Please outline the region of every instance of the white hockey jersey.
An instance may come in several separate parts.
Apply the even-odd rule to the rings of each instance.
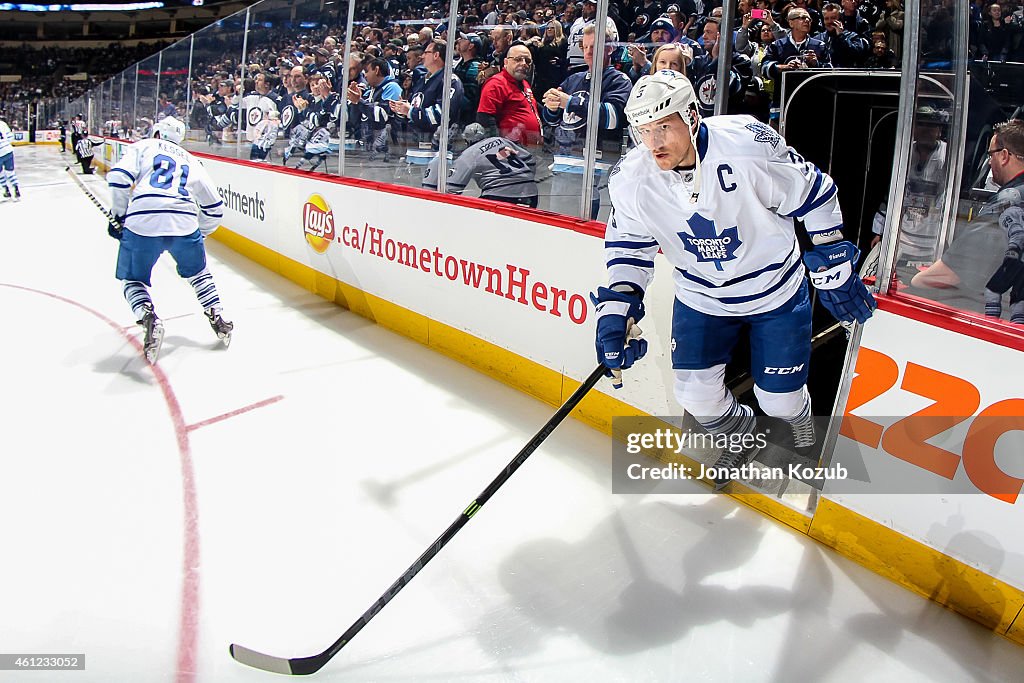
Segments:
[[[660,170],[645,145],[632,149],[611,171],[609,191],[614,208],[606,230],[606,260],[610,284],[629,283],[645,291],[654,277],[654,259],[659,247],[674,268],[675,294],[682,303],[706,314],[732,316],[761,313],[775,309],[793,296],[806,274],[792,219],[802,219],[811,235],[841,230],[843,221],[833,180],[790,148],[776,131],[749,116],[719,116],[703,120],[697,137],[702,177],[698,201],[691,204],[692,173]]]
[[[125,216],[125,228],[141,236],[182,236],[191,234],[199,228],[205,236],[216,230],[223,215],[223,202],[212,180],[199,160],[177,145],[168,141],[151,138],[133,143],[106,176],[113,198],[112,213]]]
[[[9,126],[4,120],[0,120],[0,158],[1,158],[13,153],[13,145],[12,145],[14,137],[11,129]]]

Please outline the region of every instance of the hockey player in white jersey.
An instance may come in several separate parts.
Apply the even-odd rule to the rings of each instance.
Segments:
[[[177,271],[193,288],[211,326],[226,347],[230,342],[233,324],[222,317],[222,307],[215,283],[207,267],[204,238],[217,229],[223,214],[223,203],[210,177],[199,161],[179,146],[185,132],[184,124],[173,117],[166,117],[154,125],[154,137],[133,143],[106,176],[113,198],[112,212],[123,230],[109,229],[111,235],[120,241],[115,277],[124,282],[124,295],[145,332],[144,349],[148,361],[155,362],[163,339],[163,326],[155,311],[150,292],[152,267],[164,251],[169,252],[177,264]]]
[[[729,435],[729,444],[715,464],[716,490],[726,486],[735,471],[755,456],[762,440],[741,438],[755,433],[754,410],[738,402],[723,384],[726,365],[743,329],[749,329],[755,397],[766,415],[784,420],[792,427],[794,445],[799,451],[815,444],[814,425],[806,382],[810,355],[811,311],[805,266],[824,306],[841,322],[866,321],[876,304],[856,273],[859,250],[842,236],[843,221],[833,180],[790,148],[776,131],[748,116],[722,116],[701,120],[692,86],[684,74],[661,71],[638,80],[624,109],[638,146],[630,151],[611,172],[609,188],[613,209],[606,231],[607,284],[592,297],[597,308],[597,353],[609,371],[628,368],[646,352],[646,341],[628,338],[628,326],[644,317],[643,297],[654,275],[654,258],[660,248],[674,269],[675,294],[671,346],[677,402],[710,433]],[[802,219],[814,247],[801,257],[793,219]]]
[[[16,201],[20,201],[21,194],[15,170],[13,147],[14,135],[7,122],[0,116],[0,183],[3,187],[5,200],[12,198]]]

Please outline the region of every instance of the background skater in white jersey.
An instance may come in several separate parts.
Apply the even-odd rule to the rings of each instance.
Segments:
[[[21,198],[15,170],[13,147],[14,134],[6,122],[0,115],[0,185],[3,185],[4,199],[11,199],[13,190],[13,199],[18,202]]]
[[[737,401],[724,385],[725,367],[744,328],[749,331],[755,397],[766,415],[784,420],[792,427],[794,447],[799,451],[815,444],[814,425],[806,383],[811,347],[811,310],[804,264],[824,306],[839,320],[865,322],[876,304],[856,273],[859,250],[842,236],[843,221],[833,180],[798,154],[772,129],[748,116],[698,117],[693,88],[685,76],[673,71],[661,71],[638,80],[624,109],[638,146],[629,152],[612,171],[609,188],[613,209],[606,231],[606,255],[609,283],[593,296],[597,311],[597,349],[599,361],[611,370],[628,368],[646,352],[646,342],[627,338],[628,326],[644,317],[643,296],[654,275],[654,258],[659,246],[674,269],[675,295],[671,343],[676,399],[711,434],[754,435],[755,420],[752,408]],[[719,471],[736,470],[758,454],[757,439],[731,439],[714,466]],[[814,246],[801,257],[793,219],[802,220]],[[715,478],[716,490],[723,488],[732,478],[726,474]]]
[[[124,295],[145,332],[144,347],[147,360],[155,363],[163,337],[163,325],[157,315],[148,289],[153,266],[164,251],[169,252],[177,264],[177,273],[192,286],[213,330],[227,347],[234,324],[223,319],[221,303],[214,280],[207,267],[204,238],[216,230],[223,213],[221,199],[202,164],[179,146],[185,132],[184,124],[173,117],[166,117],[154,125],[153,138],[139,141],[131,145],[107,176],[113,197],[112,213],[123,227],[120,231],[110,228],[111,235],[120,241],[116,271],[116,277],[124,282]]]

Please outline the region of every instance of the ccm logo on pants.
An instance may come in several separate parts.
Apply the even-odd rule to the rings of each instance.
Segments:
[[[804,364],[791,367],[764,367],[764,374],[785,375],[794,374],[803,370]]]

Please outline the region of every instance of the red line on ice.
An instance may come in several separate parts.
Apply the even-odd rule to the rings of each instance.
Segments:
[[[223,414],[186,426],[187,431],[191,431],[203,427],[243,414],[252,410],[270,405],[283,399],[283,395],[278,395]]]
[[[177,661],[175,678],[178,683],[194,683],[196,674],[199,600],[199,560],[198,515],[194,474],[189,437],[182,410],[168,378],[159,366],[146,363],[154,375],[165,401],[174,428],[180,459],[184,505],[184,561]],[[142,343],[120,325],[104,315],[78,302],[56,294],[14,284],[0,283],[1,286],[24,291],[48,297],[76,307],[98,318],[110,327],[138,351],[140,358],[144,357]]]

